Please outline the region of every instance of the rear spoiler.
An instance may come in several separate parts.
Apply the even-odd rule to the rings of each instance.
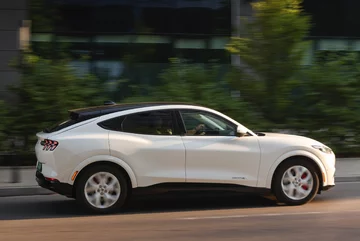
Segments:
[[[116,108],[116,103],[112,101],[104,101],[104,105],[100,106],[96,106],[84,108],[74,109],[68,111],[71,119],[79,121],[79,122],[101,116],[103,115],[112,113],[117,111]],[[104,107],[104,106],[108,106],[109,107]]]
[[[46,135],[50,133],[59,131],[62,129],[79,124],[80,123],[100,116],[106,114],[113,112],[114,108],[110,107],[98,106],[94,106],[96,107],[91,107],[76,109],[68,110],[69,115],[69,119],[68,120],[61,123],[57,124],[53,127],[47,128],[45,128],[43,132],[41,132],[37,133],[38,138],[41,139],[45,139],[47,138],[43,136],[46,134]],[[115,106],[115,102],[111,101],[106,101],[105,100],[104,105],[108,105]]]

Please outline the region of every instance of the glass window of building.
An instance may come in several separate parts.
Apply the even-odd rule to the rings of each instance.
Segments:
[[[230,0],[213,0],[213,23],[214,21],[213,27],[213,31],[211,31],[215,34],[226,35],[231,35],[231,5]]]
[[[135,32],[135,26],[134,22],[135,16],[135,9],[133,0],[100,0],[93,3],[93,19],[94,17],[93,31],[97,33],[131,33]]]
[[[91,32],[94,24],[93,17],[93,6],[92,1],[80,0],[50,0],[47,2],[52,3],[52,5],[56,10],[59,15],[55,22],[55,31],[58,32],[68,33],[69,32]]]
[[[161,34],[168,34],[173,32],[174,16],[176,4],[176,0],[155,0],[157,1],[149,0],[134,0],[135,5],[134,10],[135,24],[136,32],[140,33]]]
[[[32,36],[33,45],[38,53],[42,52],[55,59],[59,51],[59,44],[68,46],[68,51],[63,52],[71,55],[72,59],[71,64],[77,69],[77,73],[82,74],[90,72],[95,74],[102,80],[107,83],[110,91],[117,91],[121,97],[131,94],[127,86],[132,85],[155,85],[159,80],[158,75],[169,66],[169,58],[175,57],[184,59],[191,63],[206,63],[210,60],[219,60],[224,64],[230,63],[229,57],[224,48],[231,31],[231,7],[230,0],[39,0],[32,3],[37,14],[44,13],[51,7],[57,14],[34,15],[34,26],[42,20],[38,17],[48,17],[48,24],[34,30]],[[128,80],[129,82],[119,87],[119,80]],[[45,3],[42,9],[35,5],[41,1]],[[85,55],[89,59],[81,59]]]
[[[103,0],[99,1],[89,0],[49,0],[56,8],[62,18],[57,22],[56,27],[57,30],[63,32],[83,32],[92,33],[117,32],[119,33],[134,32],[134,3],[130,0]]]
[[[211,34],[213,29],[213,19],[212,10],[214,5],[214,1],[202,0],[176,0],[176,9],[174,13],[174,18],[173,33],[200,34]]]

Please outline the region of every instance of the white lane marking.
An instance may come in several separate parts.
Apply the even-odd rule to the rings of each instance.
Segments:
[[[344,210],[340,211],[327,211],[307,212],[303,212],[283,213],[270,213],[258,214],[238,215],[218,216],[212,216],[196,217],[192,217],[178,218],[178,220],[195,220],[214,219],[222,219],[241,218],[261,217],[284,216],[303,215],[326,214],[331,214],[345,212],[360,212],[360,210]]]

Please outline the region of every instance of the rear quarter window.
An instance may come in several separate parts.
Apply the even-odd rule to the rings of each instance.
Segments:
[[[101,127],[108,130],[117,131],[121,131],[122,129],[121,125],[125,117],[123,116],[119,117],[118,117],[103,121],[97,124]]]

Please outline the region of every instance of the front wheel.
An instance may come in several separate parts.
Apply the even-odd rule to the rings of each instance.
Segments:
[[[278,201],[290,205],[301,205],[312,201],[318,192],[319,186],[319,178],[317,173],[312,163],[306,160],[301,159],[297,159],[285,163],[280,166],[276,172],[274,181],[273,190],[276,197]]]
[[[85,207],[86,209],[100,214],[111,213],[115,212],[123,206],[127,198],[128,194],[127,183],[126,179],[121,171],[115,168],[105,165],[100,165],[92,167],[87,170],[81,175],[76,187],[76,198],[79,204]]]

